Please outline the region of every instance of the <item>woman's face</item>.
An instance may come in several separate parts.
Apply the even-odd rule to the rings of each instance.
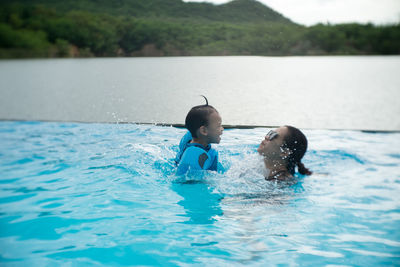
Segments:
[[[283,143],[284,138],[287,133],[288,129],[287,128],[283,126],[269,132],[262,141],[257,150],[259,154],[263,155],[266,158],[272,160],[277,160],[282,159],[282,155],[283,151],[281,147]]]

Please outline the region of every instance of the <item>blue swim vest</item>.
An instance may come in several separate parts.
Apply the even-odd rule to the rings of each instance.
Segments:
[[[189,168],[193,170],[204,170],[223,171],[223,167],[218,161],[218,153],[215,149],[211,148],[210,144],[205,147],[203,145],[196,143],[190,143],[192,136],[190,132],[187,132],[182,138],[179,145],[179,150],[177,155],[175,159],[176,164],[178,167],[177,171],[177,175],[181,175],[186,173]],[[203,164],[203,166],[200,165]]]

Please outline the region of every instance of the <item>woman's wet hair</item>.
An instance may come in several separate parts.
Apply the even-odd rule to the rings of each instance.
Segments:
[[[197,138],[197,130],[202,126],[208,126],[209,122],[209,117],[211,113],[216,112],[217,112],[215,108],[210,105],[208,105],[208,101],[206,97],[204,96],[203,96],[206,102],[206,104],[193,107],[192,108],[188,113],[185,120],[185,127],[190,131],[191,135],[195,138]]]
[[[292,126],[285,126],[288,130],[287,134],[284,137],[283,146],[291,151],[290,155],[288,157],[288,164],[287,168],[290,174],[294,175],[296,165],[298,168],[298,172],[303,175],[310,175],[313,173],[305,167],[301,160],[306,152],[308,143],[307,139],[303,133],[298,129]]]

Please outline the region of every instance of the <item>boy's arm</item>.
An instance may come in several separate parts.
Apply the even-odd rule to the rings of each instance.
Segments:
[[[210,157],[213,159],[211,166],[209,166],[209,169],[215,171],[219,172],[220,173],[224,173],[226,170],[221,163],[220,161],[219,163],[219,158],[218,151],[214,150],[216,149],[211,149],[209,152]]]

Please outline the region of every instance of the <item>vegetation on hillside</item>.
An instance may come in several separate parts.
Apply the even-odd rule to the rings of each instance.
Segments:
[[[215,5],[204,3],[185,3],[180,0],[71,0],[67,1],[45,0],[32,0],[0,1],[0,58],[43,57],[131,56],[231,55],[329,55],[400,54],[400,24],[382,26],[355,24],[327,25],[320,24],[309,27],[296,24],[265,6],[253,0],[236,0],[223,5]]]

